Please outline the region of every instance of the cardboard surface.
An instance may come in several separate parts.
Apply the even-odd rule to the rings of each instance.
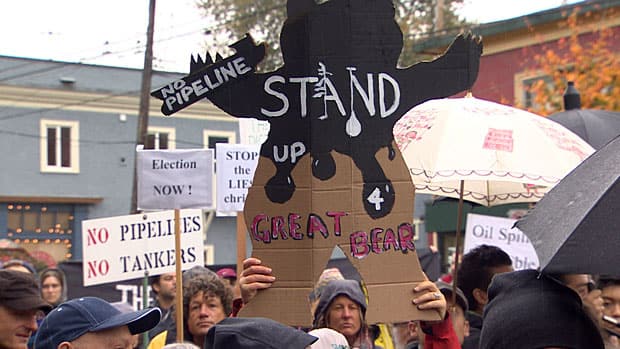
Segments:
[[[281,38],[284,65],[275,71],[261,74],[250,72],[230,83],[224,83],[204,95],[217,106],[235,117],[265,120],[270,123],[270,132],[262,148],[252,187],[248,191],[244,213],[253,246],[253,255],[272,268],[277,280],[269,290],[263,291],[241,310],[240,316],[263,316],[291,325],[309,326],[312,319],[306,298],[327,263],[334,246],[338,244],[359,272],[368,290],[369,306],[366,319],[371,323],[438,319],[437,312],[420,312],[411,303],[413,286],[425,279],[415,252],[413,226],[414,188],[402,157],[393,140],[393,125],[412,107],[429,99],[450,96],[471,87],[476,78],[482,46],[480,41],[470,36],[459,36],[444,55],[436,60],[401,69],[396,66],[403,44],[391,0],[331,0],[319,5],[310,0],[289,0],[287,4],[288,18],[282,29]]]

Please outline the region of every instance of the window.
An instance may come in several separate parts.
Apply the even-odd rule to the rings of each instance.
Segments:
[[[203,143],[206,148],[213,149],[215,152],[215,147],[217,143],[236,143],[236,135],[234,131],[221,131],[203,130]]]
[[[149,127],[146,140],[144,149],[155,149],[160,150],[171,149],[175,149],[176,133],[175,128],[157,127]]]
[[[539,76],[523,80],[521,83],[522,85],[522,99],[524,108],[528,108],[541,109],[536,104],[535,99],[536,95],[531,89],[532,85],[538,81],[543,80],[545,84],[551,86],[552,84],[552,80],[550,76],[547,75],[543,76]]]
[[[217,143],[236,143],[236,135],[234,131],[221,131],[203,130],[203,143],[205,147],[209,149],[213,149],[214,153],[214,165],[216,158],[215,149]],[[215,164],[214,166],[214,172],[215,170]]]
[[[214,257],[215,249],[213,244],[205,244],[204,247],[204,264],[207,265],[213,265],[214,263],[215,258]]]
[[[42,172],[70,173],[79,173],[79,123],[76,121],[66,121],[41,119],[40,126],[41,141],[40,145],[41,169]]]

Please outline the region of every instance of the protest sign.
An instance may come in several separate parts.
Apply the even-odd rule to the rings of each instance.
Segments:
[[[464,254],[477,246],[484,244],[496,246],[502,249],[511,257],[514,270],[531,269],[536,269],[539,265],[539,261],[535,251],[528,237],[521,230],[512,227],[517,220],[507,218],[474,214],[468,214],[465,235]]]
[[[213,151],[209,149],[184,149],[180,150],[137,150],[137,157],[138,185],[137,192],[137,205],[140,210],[151,209],[207,208],[213,208],[212,180],[213,172]]]
[[[429,99],[450,96],[472,87],[476,78],[482,46],[479,40],[471,36],[459,35],[444,55],[433,61],[410,67],[398,67],[398,61],[403,45],[402,33],[394,19],[395,9],[390,0],[334,0],[323,2],[289,0],[280,38],[284,64],[276,70],[265,72],[249,71],[222,82],[206,93],[200,88],[186,88],[188,97],[181,107],[193,102],[192,96],[201,93],[220,109],[235,117],[255,119],[270,122],[270,132],[262,145],[255,175],[245,203],[244,216],[253,246],[253,255],[271,268],[278,281],[241,309],[240,316],[263,316],[290,325],[309,326],[312,322],[307,297],[328,262],[335,247],[339,247],[358,270],[365,285],[369,300],[366,319],[369,323],[409,321],[413,319],[436,321],[441,319],[436,311],[422,311],[410,304],[414,286],[425,279],[415,249],[415,233],[413,225],[414,189],[411,177],[393,138],[393,126],[411,108]],[[168,85],[166,95],[156,90],[152,95],[162,100],[162,108],[173,111],[178,99],[171,98],[174,86]],[[229,58],[252,62],[263,45],[251,50],[239,49]],[[188,79],[205,71],[222,71],[217,63],[210,64],[206,59],[204,67],[196,66],[191,69]],[[234,44],[253,48],[246,40]],[[178,82],[181,95],[186,87]]]
[[[260,145],[267,139],[270,127],[268,122],[254,119],[239,119],[239,125],[240,143],[248,145]]]
[[[175,247],[175,234],[174,215],[173,211],[165,211],[149,213],[105,218],[82,221],[83,269],[83,281],[85,286],[93,285],[142,277],[147,269],[150,275],[157,275],[168,272],[174,272],[176,267]],[[181,235],[180,254],[183,270],[197,265],[204,266],[203,240],[203,228],[202,211],[198,209],[180,210],[180,231]]]
[[[217,166],[216,189],[217,197],[216,202],[217,212],[236,212],[243,211],[248,188],[251,186],[259,156],[259,145],[248,145],[216,143]]]

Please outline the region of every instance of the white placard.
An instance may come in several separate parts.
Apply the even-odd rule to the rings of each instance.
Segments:
[[[217,165],[216,188],[217,197],[216,202],[217,212],[238,212],[243,210],[248,189],[252,184],[255,170],[258,162],[260,145],[251,145],[216,143]]]
[[[84,286],[138,278],[143,277],[146,270],[152,275],[157,275],[168,272],[175,272],[175,237],[174,210],[149,213],[105,218],[82,221],[83,271]],[[183,270],[199,265],[204,265],[202,211],[198,209],[180,210],[181,254]]]
[[[270,124],[266,121],[258,120],[250,118],[239,118],[240,144],[257,145],[262,145],[267,138],[270,128]]]
[[[507,218],[474,214],[468,214],[465,235],[464,254],[482,244],[497,246],[503,250],[511,257],[514,270],[531,269],[536,269],[539,265],[538,257],[530,241],[524,233],[516,228],[512,228],[516,220]]]
[[[137,207],[142,210],[193,208],[199,208],[208,209],[213,208],[212,180],[213,176],[213,151],[209,149],[185,149],[181,150],[137,150],[137,172],[138,178]]]

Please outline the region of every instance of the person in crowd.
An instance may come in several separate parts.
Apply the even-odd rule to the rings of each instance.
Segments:
[[[452,321],[452,325],[459,343],[462,344],[465,337],[469,336],[469,325],[465,317],[465,315],[468,310],[468,303],[466,298],[461,290],[457,288],[456,297],[456,304],[453,303],[452,296],[453,288],[451,284],[439,280],[435,283],[440,291],[445,297],[447,304],[447,308],[450,313]],[[415,321],[396,323],[392,327],[392,336],[394,340],[394,345],[395,349],[417,349],[422,347],[424,342],[424,334],[420,327],[419,322]]]
[[[391,325],[391,331],[394,347],[396,349],[418,349],[420,345],[420,338],[424,334],[420,335],[418,323],[415,321],[407,321],[405,322],[395,323]]]
[[[488,290],[488,302],[484,311],[484,320],[479,345],[480,349],[539,349],[552,348],[603,349],[604,345],[598,327],[585,310],[577,293],[555,279],[534,270],[521,270],[495,276]]]
[[[28,273],[32,275],[36,275],[36,270],[34,266],[28,262],[21,260],[17,259],[14,259],[7,261],[2,265],[2,269],[21,271],[21,272]]]
[[[237,275],[235,270],[231,268],[220,268],[216,273],[224,282],[228,286],[232,288],[234,298],[240,298],[240,293],[239,286],[237,282]]]
[[[466,337],[462,345],[463,349],[477,349],[480,332],[483,325],[482,315],[484,307],[488,301],[487,289],[494,275],[513,271],[512,262],[509,255],[506,252],[495,246],[485,245],[480,245],[470,251],[464,255],[457,271],[457,287],[461,289],[468,301],[469,306],[469,310],[466,317],[470,327],[470,335]]]
[[[27,273],[19,271],[2,269],[0,272],[0,349],[26,349],[28,341],[32,334],[36,331],[38,326],[37,322],[45,316],[45,313],[51,310],[51,306],[41,298],[39,289],[37,284],[33,277]]]
[[[585,308],[590,316],[597,321],[602,320],[603,312],[603,299],[601,296],[601,290],[595,288],[595,284],[590,274],[552,274],[549,276],[558,280],[576,292],[580,297]]]
[[[70,300],[61,304],[49,313],[42,322],[34,340],[34,349],[107,349],[111,348],[124,349],[132,349],[135,339],[134,335],[148,331],[160,321],[161,313],[158,308],[150,308],[128,313],[123,313],[105,300],[95,297],[83,297]]]
[[[364,319],[367,307],[366,298],[358,282],[354,280],[331,280],[325,287],[322,292],[314,314],[313,328],[331,328],[344,335],[349,345],[354,348],[369,349],[375,348],[374,343],[374,339],[369,332],[368,326]]]
[[[215,324],[228,317],[232,311],[232,292],[231,288],[225,285],[222,281],[215,273],[209,271],[207,272],[193,272],[190,274],[184,273],[183,288],[183,320],[184,340],[202,346],[209,328]],[[165,330],[153,338],[149,344],[148,349],[160,349],[166,344],[176,341],[176,335],[172,336],[168,336],[169,330]]]
[[[598,287],[601,291],[601,295],[603,300],[603,314],[606,320],[602,320],[602,327],[604,330],[603,338],[604,337],[606,349],[620,349],[620,278],[614,277],[600,277],[598,281]]]
[[[149,277],[152,291],[155,295],[155,300],[151,306],[159,308],[162,313],[162,317],[160,322],[158,325],[148,332],[148,337],[153,338],[160,333],[168,328],[174,320],[170,315],[172,307],[174,304],[176,296],[176,272],[169,272],[158,275]]]
[[[279,323],[270,319],[264,318],[240,318],[228,317],[210,327],[206,336],[203,348],[208,349],[222,349],[220,348],[233,349],[257,348],[266,349],[304,349],[308,347],[317,340],[317,337],[313,336],[302,331]]]
[[[110,304],[113,306],[122,313],[132,313],[134,310],[132,306],[129,303],[120,301],[118,302],[114,302]],[[131,346],[131,347],[135,349],[140,347],[141,341],[141,337],[143,337],[139,334],[135,334],[134,336],[133,334],[133,340]]]
[[[65,275],[63,271],[57,268],[47,268],[40,273],[39,281],[42,298],[51,305],[55,307],[67,300],[67,288]]]
[[[223,281],[224,279],[224,283],[232,287],[234,287],[237,281],[237,275],[234,269],[230,268],[220,268],[216,273]]]
[[[163,321],[151,331],[158,331],[158,334],[165,331],[167,332],[166,336],[158,338],[160,341],[164,339],[165,343],[158,343],[156,347],[157,348],[166,343],[172,343],[176,341],[176,311],[175,313],[176,301],[171,307],[167,321]],[[182,283],[184,288],[187,285],[188,281],[197,276],[202,275],[206,275],[213,278],[219,278],[214,272],[203,266],[195,266],[183,272],[182,277]],[[149,344],[157,336],[149,337]]]
[[[455,303],[453,303],[453,288],[452,284],[440,281],[437,281],[436,284],[441,293],[443,294],[447,301],[447,309],[450,311],[453,327],[460,344],[463,344],[465,338],[469,336],[469,323],[466,318],[466,315],[469,309],[468,302],[463,292],[458,287],[456,288]]]
[[[345,279],[341,272],[338,268],[328,268],[323,270],[312,291],[309,293],[308,298],[310,305],[311,315],[314,316],[322,291],[329,282],[335,280],[343,280]],[[369,325],[368,331],[376,346],[391,348],[392,344],[392,339],[390,335],[389,328],[384,324],[376,324],[374,325]]]
[[[327,283],[322,291],[314,316],[314,328],[329,327],[343,334],[352,348],[373,348],[374,346],[364,320],[367,305],[365,297],[358,282],[354,280],[334,280]],[[422,327],[427,337],[427,348],[459,348],[458,340],[449,320],[449,316],[446,312],[446,300],[433,282],[425,281],[417,285],[412,291],[422,295],[410,301],[421,310],[437,310],[443,320],[433,323],[423,323]],[[259,290],[270,288],[275,280],[270,267],[264,266],[260,260],[255,258],[249,258],[244,261],[244,269],[239,280],[243,303],[248,303],[254,298]]]
[[[39,280],[39,285],[42,298],[54,308],[60,304],[67,300],[67,290],[64,272],[57,268],[47,268],[40,273]],[[28,343],[28,348],[32,348],[36,333],[33,333]],[[43,319],[38,320],[38,324],[39,326]]]

